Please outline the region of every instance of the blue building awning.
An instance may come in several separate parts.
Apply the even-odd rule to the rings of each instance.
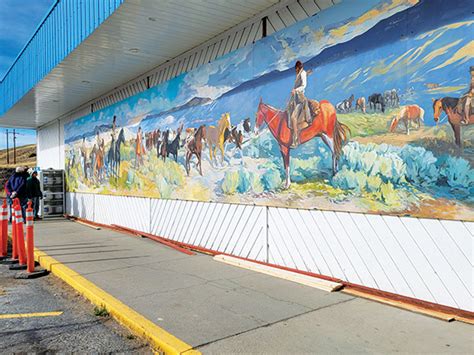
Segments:
[[[0,87],[0,117],[4,115],[28,93],[72,52],[122,4],[124,0],[77,1],[73,0],[57,0],[37,28],[33,35],[23,48],[12,65],[1,80]],[[1,117],[0,125],[36,126],[33,112],[29,109],[42,104],[33,97],[26,96],[25,107],[16,107],[17,114],[11,117]],[[56,98],[52,97],[47,101],[54,102]]]

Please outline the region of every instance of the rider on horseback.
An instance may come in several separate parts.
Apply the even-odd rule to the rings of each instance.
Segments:
[[[474,66],[471,66],[470,69],[471,78],[470,87],[469,91],[464,94],[459,100],[457,110],[462,116],[462,118],[460,122],[463,126],[469,124],[469,121],[472,108],[472,102],[474,95]]]
[[[294,87],[291,92],[291,96],[287,108],[290,126],[292,133],[292,142],[291,147],[296,148],[299,144],[299,135],[298,122],[304,120],[311,120],[311,114],[307,99],[304,94],[307,83],[307,72],[304,70],[302,62],[298,60],[295,65],[296,77]]]
[[[306,71],[304,69],[301,61],[297,61],[295,65],[296,77],[294,87],[291,92],[291,96],[287,107],[288,125],[292,133],[292,139],[291,148],[296,148],[299,144],[299,131],[302,129],[307,127],[313,123],[313,118],[319,115],[320,110],[320,106],[318,101],[305,98],[305,90],[307,83],[307,75],[311,74],[312,70]]]

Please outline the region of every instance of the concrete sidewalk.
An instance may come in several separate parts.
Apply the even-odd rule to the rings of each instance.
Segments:
[[[472,326],[459,322],[449,323],[340,293],[328,293],[280,279],[219,263],[204,255],[188,256],[150,240],[130,236],[105,229],[97,230],[69,221],[58,220],[41,222],[35,225],[35,236],[37,248],[64,264],[170,333],[204,353],[240,352],[253,353],[353,352],[424,352],[428,353],[451,352],[473,353]]]

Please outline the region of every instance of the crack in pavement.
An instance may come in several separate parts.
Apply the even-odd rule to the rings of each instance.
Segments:
[[[279,323],[287,321],[293,319],[324,309],[325,309],[358,299],[355,297],[345,300],[332,304],[324,306],[304,312],[288,317],[272,322],[271,322],[249,329],[214,340],[194,346],[193,349],[198,349],[205,346],[216,343],[220,341],[228,339],[257,330],[263,328],[270,327]]]
[[[197,284],[180,287],[172,289],[159,291],[156,291],[138,296],[136,298],[146,297],[148,296],[164,294],[177,291],[180,291],[192,288],[197,287],[208,285],[209,285],[221,290],[228,290],[227,288],[219,287],[219,285],[213,283],[216,281],[222,281],[231,280],[227,278],[221,278],[213,280],[204,279],[204,278],[191,274],[190,274],[183,272],[179,272],[180,274],[190,276],[202,281],[202,282]],[[237,279],[245,276],[234,277],[233,279]],[[168,271],[172,271],[174,270],[164,269],[164,270]]]
[[[246,295],[246,293],[239,291],[239,288],[245,289],[262,295],[265,296],[270,299],[278,302],[282,302],[288,304],[301,307],[309,310],[313,310],[314,308],[307,305],[304,305],[297,302],[286,299],[281,299],[270,295],[263,291],[253,288],[246,286],[244,286],[236,282],[239,278],[236,278],[232,279],[222,279],[228,281],[233,284],[237,286],[231,289],[231,290],[243,295]],[[227,290],[228,288],[216,286],[220,288]],[[245,277],[247,276],[243,276],[241,277]],[[215,280],[218,281],[220,280]]]

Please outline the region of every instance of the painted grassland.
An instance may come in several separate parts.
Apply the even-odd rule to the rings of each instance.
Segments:
[[[275,140],[268,131],[264,130],[257,136],[250,136],[241,153],[232,144],[228,144],[223,162],[210,162],[207,147],[203,152],[203,176],[199,175],[193,163],[189,178],[184,170],[184,150],[180,150],[178,161],[158,159],[155,148],[147,153],[141,166],[136,166],[134,139],[130,140],[121,149],[122,162],[118,178],[107,172],[101,177],[94,175],[85,179],[78,154],[79,144],[67,146],[74,153],[66,152],[68,171],[67,175],[69,191],[192,200],[256,204],[291,207],[323,209],[420,216],[439,218],[474,220],[473,212],[474,173],[473,169],[474,129],[470,127],[463,127],[464,149],[456,149],[451,128],[446,124],[435,127],[423,126],[419,129],[413,128],[407,136],[401,127],[394,133],[388,133],[388,128],[396,110],[384,113],[366,113],[355,112],[338,115],[338,119],[351,128],[351,139],[344,147],[337,174],[332,175],[330,154],[326,146],[317,138],[293,150],[291,156],[291,176],[292,184],[289,189],[283,189],[284,174],[281,157]],[[76,156],[71,165],[70,156]]]

